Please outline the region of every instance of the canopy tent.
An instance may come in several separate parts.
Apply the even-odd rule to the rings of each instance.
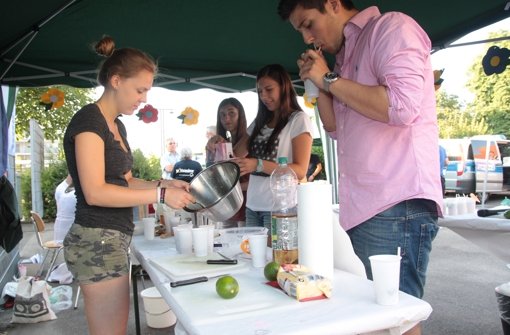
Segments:
[[[280,63],[289,71],[296,84],[300,84],[296,62],[298,55],[306,48],[300,36],[287,22],[283,22],[276,13],[277,0],[216,0],[198,1],[176,0],[30,0],[26,1],[7,1],[2,4],[0,24],[0,84],[25,87],[63,84],[79,87],[96,87],[96,69],[100,58],[91,51],[89,45],[106,33],[114,38],[118,47],[132,46],[146,51],[158,60],[161,74],[154,85],[175,90],[191,90],[207,87],[226,92],[241,92],[255,89],[254,76],[259,68],[270,63]],[[472,31],[510,16],[510,3],[506,0],[477,1],[453,0],[446,1],[438,0],[423,1],[411,0],[354,0],[359,10],[373,4],[378,6],[382,12],[398,10],[411,15],[422,25],[429,35],[436,50],[447,47],[451,42]]]

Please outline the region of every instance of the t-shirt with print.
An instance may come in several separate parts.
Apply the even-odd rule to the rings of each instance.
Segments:
[[[184,159],[176,163],[170,176],[174,179],[181,180],[185,181],[189,183],[201,170],[202,172],[202,167],[200,163],[196,161],[188,159]]]
[[[118,117],[115,121],[122,139],[128,151],[124,151],[119,142],[114,139],[114,135],[110,131],[102,113],[96,104],[89,104],[80,109],[72,118],[65,133],[63,143],[68,169],[74,183],[77,201],[75,217],[75,223],[85,227],[113,229],[131,235],[134,228],[132,207],[121,208],[93,206],[87,204],[83,193],[81,181],[77,170],[75,146],[75,136],[84,132],[91,132],[96,134],[103,140],[104,144],[105,183],[128,187],[128,183],[124,175],[131,170],[133,163],[131,151],[127,141],[127,135],[125,127]]]
[[[278,138],[278,144],[275,152],[271,152],[269,160],[276,162],[278,157],[287,157],[289,164],[293,162],[292,144],[292,140],[296,137],[304,133],[312,134],[312,128],[309,116],[304,111],[296,111],[290,115],[289,119],[286,125],[281,131]],[[246,207],[254,211],[271,211],[273,201],[269,181],[269,175],[263,176],[255,174],[251,174],[247,192],[247,200]],[[265,127],[261,131],[263,137],[269,137],[273,129]],[[249,127],[247,131],[250,136],[254,128],[255,124],[253,122]]]

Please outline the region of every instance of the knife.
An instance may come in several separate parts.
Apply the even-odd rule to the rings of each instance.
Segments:
[[[504,208],[506,209],[480,209],[477,211],[477,215],[480,217],[485,217],[498,214],[502,212],[504,212],[508,210],[508,208]]]
[[[213,265],[235,265],[238,263],[237,259],[210,259],[205,262],[206,264]],[[204,264],[202,260],[182,260],[184,261],[179,261],[179,263],[186,264],[191,264],[200,263]]]
[[[176,281],[174,282],[170,282],[170,286],[173,287],[177,287],[182,286],[189,285],[202,282],[206,282],[210,279],[216,278],[228,275],[229,274],[220,274],[222,275],[210,276],[212,277],[202,276],[193,278],[185,280]]]

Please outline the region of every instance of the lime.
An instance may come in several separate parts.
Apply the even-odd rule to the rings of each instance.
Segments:
[[[225,299],[231,299],[235,297],[238,293],[239,291],[239,285],[235,278],[232,277],[227,275],[220,278],[216,281],[216,291],[219,296]]]
[[[268,281],[275,281],[277,280],[277,276],[280,266],[278,262],[273,261],[268,263],[267,263],[265,267],[264,268],[264,275]]]
[[[504,217],[508,219],[510,219],[510,210],[508,210],[504,212]]]

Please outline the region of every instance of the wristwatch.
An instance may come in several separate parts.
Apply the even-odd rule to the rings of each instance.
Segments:
[[[331,84],[338,80],[338,79],[342,77],[337,73],[335,72],[327,72],[323,77],[323,89],[328,92],[330,92],[329,88]]]

